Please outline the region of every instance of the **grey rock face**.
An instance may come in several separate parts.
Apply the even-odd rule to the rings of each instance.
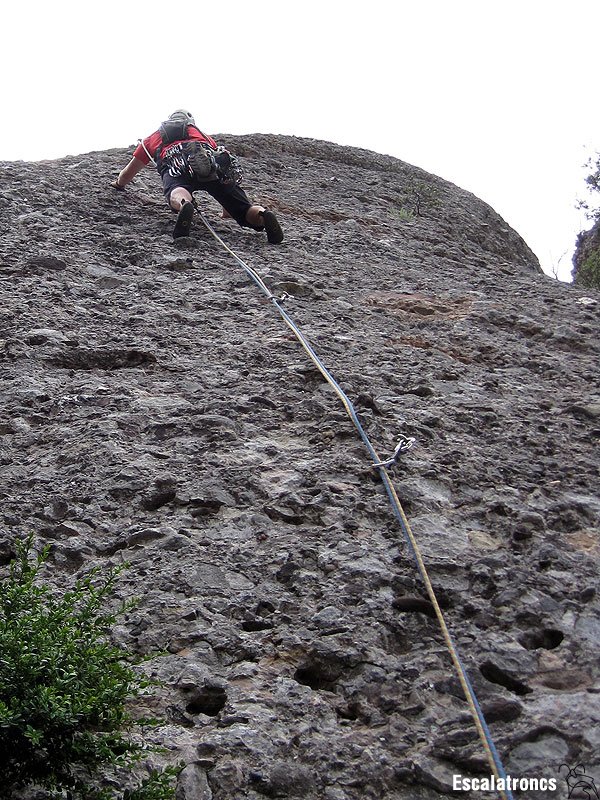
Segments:
[[[165,719],[150,737],[167,748],[164,761],[187,763],[177,788],[180,800],[280,797],[335,800],[430,800],[452,792],[452,774],[486,776],[489,768],[415,563],[391,512],[382,484],[342,405],[271,305],[197,219],[190,238],[172,243],[173,216],[162,199],[157,175],[148,170],[122,195],[109,186],[131,152],[123,149],[46,162],[1,164],[0,304],[2,525],[0,563],[5,570],[15,538],[34,530],[40,543],[52,543],[48,577],[61,587],[92,566],[130,562],[117,591],[141,602],[114,630],[115,641],[138,653],[162,652],[144,666],[163,686],[140,710]],[[487,205],[456,186],[392,158],[312,140],[256,135],[218,138],[242,158],[248,194],[276,211],[286,234],[281,246],[221,218],[215,202],[199,193],[199,204],[216,231],[278,294],[289,293],[285,306],[353,401],[365,429],[382,458],[393,452],[400,433],[417,441],[390,470],[453,635],[507,769],[512,775],[558,778],[557,798],[568,795],[560,764],[580,764],[600,783],[598,648],[600,625],[597,595],[600,526],[598,520],[598,313],[597,294],[548,279],[524,241]]]

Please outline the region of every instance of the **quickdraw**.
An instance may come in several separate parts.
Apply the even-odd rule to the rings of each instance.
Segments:
[[[391,457],[384,461],[373,462],[373,467],[379,468],[392,466],[401,454],[410,450],[416,441],[414,437],[407,437],[401,434]]]

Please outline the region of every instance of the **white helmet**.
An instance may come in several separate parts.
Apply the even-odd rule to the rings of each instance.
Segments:
[[[169,115],[169,119],[183,119],[189,124],[195,125],[195,121],[193,115],[190,111],[183,109],[178,109]]]

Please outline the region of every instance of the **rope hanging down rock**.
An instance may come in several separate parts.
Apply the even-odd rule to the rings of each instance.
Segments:
[[[411,438],[401,436],[391,459],[381,460],[364,429],[348,396],[323,363],[303,333],[282,306],[285,297],[279,298],[273,294],[257,272],[237,255],[214,230],[194,202],[194,206],[203,224],[211,234],[236,261],[265,295],[270,300],[309,356],[313,363],[339,397],[369,453],[373,466],[378,470],[397,520],[412,553],[439,625],[489,763],[490,768],[497,781],[503,780],[500,785],[509,786],[509,781],[477,697],[447,626],[416,539],[387,470],[401,454],[410,448],[415,441]],[[510,788],[498,789],[501,800],[514,800]]]

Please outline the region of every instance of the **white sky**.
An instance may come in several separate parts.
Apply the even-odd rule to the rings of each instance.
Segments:
[[[489,203],[529,243],[547,272],[568,280],[577,232],[591,225],[574,204],[586,195],[583,162],[600,147],[600,106],[597,87],[600,4],[597,0],[372,0],[361,3],[336,0],[197,2],[106,0],[95,5],[67,0],[14,0],[3,7],[0,67],[4,79],[0,133],[0,160],[36,160],[130,145],[149,133],[177,106],[191,109],[200,127],[210,133],[271,133],[312,137],[390,154],[455,183]]]

